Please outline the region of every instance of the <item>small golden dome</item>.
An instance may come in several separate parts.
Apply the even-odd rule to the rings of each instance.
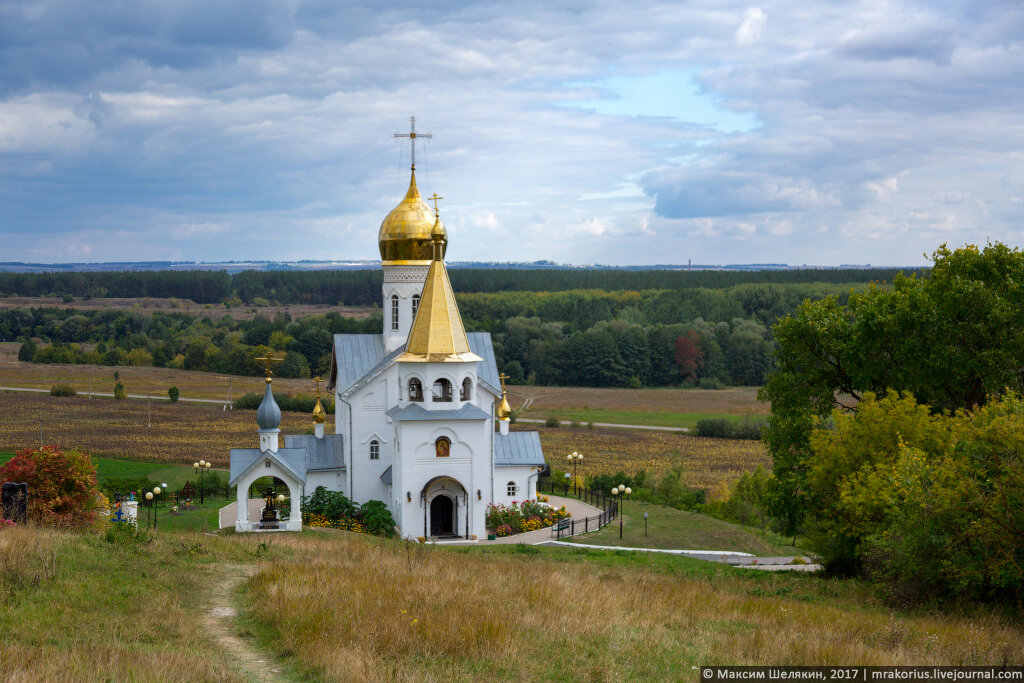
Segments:
[[[511,414],[511,409],[506,396],[503,391],[502,399],[497,411],[497,415],[500,420],[510,420]]]
[[[320,400],[318,395],[316,404],[313,411],[313,422],[316,424],[320,424],[324,423],[325,419],[325,412],[321,404]]]
[[[391,211],[381,224],[378,237],[381,257],[384,262],[422,261],[425,265],[433,259],[432,236],[436,229],[442,236],[442,258],[447,245],[447,237],[445,229],[436,214],[422,199],[416,184],[415,173],[413,169],[409,188],[405,197],[399,205]]]

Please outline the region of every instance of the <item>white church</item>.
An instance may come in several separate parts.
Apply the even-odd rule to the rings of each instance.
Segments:
[[[509,432],[510,410],[488,333],[466,333],[444,263],[448,235],[436,209],[425,204],[416,186],[414,155],[409,189],[401,203],[386,216],[378,232],[383,271],[383,328],[380,335],[335,334],[329,387],[335,398],[335,434],[325,434],[321,404],[314,413],[314,435],[284,435],[284,448],[278,446],[280,411],[272,396],[269,371],[264,401],[257,413],[260,439],[259,449],[232,449],[230,483],[239,487],[237,531],[258,531],[275,525],[249,518],[248,490],[256,478],[275,476],[288,484],[291,501],[290,518],[275,528],[301,530],[300,497],[311,495],[318,486],[341,492],[358,503],[379,499],[388,505],[403,537],[484,539],[486,506],[535,497],[537,478],[546,465],[537,432]]]

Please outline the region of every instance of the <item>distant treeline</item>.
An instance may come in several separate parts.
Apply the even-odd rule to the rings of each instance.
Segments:
[[[747,278],[806,276],[892,275],[891,271],[801,271],[740,273],[730,272],[528,271],[454,270],[451,279],[480,277],[477,287],[504,286],[507,275],[518,290],[461,292],[456,296],[468,331],[490,331],[499,367],[517,383],[597,386],[760,385],[773,365],[775,344],[768,326],[797,309],[802,300],[833,296],[844,305],[851,290],[866,290],[867,282],[742,282],[730,285],[630,290],[580,289],[532,292],[533,278],[569,281],[578,275],[585,281],[600,275],[606,286],[645,277],[665,285],[678,276],[728,281]],[[256,357],[271,347],[286,356],[277,373],[285,377],[326,376],[330,369],[332,334],[381,332],[381,314],[358,320],[335,313],[294,319],[283,312],[272,318],[258,314],[251,320],[234,320],[227,308],[221,320],[182,313],[105,310],[87,311],[41,307],[0,310],[0,340],[22,340],[20,359],[34,362],[164,366],[247,375],[260,373]],[[280,301],[278,286],[307,278],[325,285],[335,276],[360,280],[377,304],[381,296],[378,272],[375,285],[367,271],[335,271],[331,272],[243,272],[230,281],[236,287],[274,284],[271,293],[256,289],[234,290],[254,298],[257,291]],[[146,273],[33,274],[29,277],[142,276]],[[335,290],[329,298],[349,302],[363,289]],[[155,272],[150,275],[178,277],[183,273]],[[311,295],[327,297],[326,290],[315,290]],[[201,279],[218,274],[196,272]],[[456,290],[473,288],[455,283]]]
[[[199,303],[219,303],[236,298],[249,305],[258,298],[283,304],[317,304],[359,306],[371,306],[380,304],[382,273],[379,269],[363,270],[269,271],[245,271],[232,275],[224,271],[120,271],[53,273],[0,273],[0,296],[65,296],[98,298],[109,297],[125,298],[142,297],[190,299]],[[776,284],[780,285],[822,283],[835,284],[891,281],[900,269],[809,269],[784,271],[576,270],[464,269],[450,269],[450,277],[456,291],[466,293],[529,291],[603,290],[609,291],[672,290],[697,288],[722,289],[744,284]]]

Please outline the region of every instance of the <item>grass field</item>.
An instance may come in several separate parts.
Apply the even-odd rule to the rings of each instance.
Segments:
[[[269,680],[693,680],[695,666],[719,664],[1021,664],[1024,660],[1024,627],[981,607],[962,613],[905,613],[882,604],[861,583],[745,570],[665,555],[519,546],[427,547],[339,532],[266,535],[222,534],[206,536],[163,529],[137,538],[53,531],[31,527],[0,530],[0,678],[7,680],[254,680],[262,674]]]
[[[675,433],[633,431],[635,430],[553,428],[538,427],[546,459],[552,467],[563,471],[568,467],[565,456],[575,451],[585,455],[582,464],[577,470],[577,476],[582,479],[591,474],[624,472],[631,475],[642,469],[655,478],[673,467],[683,467],[683,482],[690,486],[714,488],[721,482],[731,484],[745,472],[760,466],[768,467],[771,463],[770,457],[760,441],[703,438]]]
[[[748,420],[755,420],[759,418],[763,420],[764,416],[743,415],[723,413],[689,413],[625,411],[598,409],[580,409],[576,410],[549,409],[542,411],[529,410],[519,415],[524,418],[537,419],[545,419],[552,415],[562,421],[574,421],[585,427],[589,423],[599,423],[623,425],[635,425],[673,427],[693,429],[699,420],[707,418],[722,418],[738,423]]]
[[[254,447],[258,442],[254,410],[222,411],[219,407],[190,404],[152,403],[152,427],[148,427],[147,402],[104,398],[56,398],[45,395],[0,392],[0,452],[40,446],[40,426],[43,444],[55,444],[67,448],[79,447],[92,453],[117,459],[185,465],[203,459],[213,462],[215,467],[228,468],[229,452],[232,447]],[[309,414],[284,413],[281,427],[284,433],[305,433],[313,428]]]
[[[199,481],[191,465],[162,465],[156,463],[116,459],[93,455],[92,458],[97,471],[97,479],[101,483],[111,479],[138,479],[147,478],[158,483],[167,483],[168,487],[175,490],[180,488],[188,481]],[[0,465],[4,464],[13,457],[14,452],[0,452]],[[224,470],[217,470],[223,474]]]
[[[622,546],[626,547],[713,550],[745,552],[761,556],[786,556],[801,553],[786,539],[769,532],[762,532],[726,522],[701,514],[635,501],[626,501],[622,517],[622,539],[619,538],[620,529],[618,520],[598,531],[566,540],[586,544]],[[648,514],[646,535],[645,533],[644,513]]]
[[[638,389],[616,388],[509,386],[510,400],[514,409],[521,409],[525,402],[528,413],[545,415],[551,411],[606,411],[632,413],[668,413],[746,415],[762,415],[770,412],[770,404],[759,402],[756,397],[757,387],[733,387],[717,390],[666,388]]]
[[[114,385],[113,372],[118,371],[128,394],[152,394],[155,399],[166,400],[171,385],[179,388],[181,398],[226,399],[230,383],[233,397],[237,398],[247,392],[262,392],[264,388],[263,378],[140,366],[108,367],[104,366],[27,363],[17,360],[18,343],[0,343],[0,386],[48,389],[57,382],[71,383],[81,395],[88,395],[91,374],[92,391],[112,393]],[[300,379],[275,378],[275,391],[291,394],[314,394],[314,386],[311,381]]]
[[[257,442],[255,411],[224,411],[215,405],[152,403],[152,427],[148,427],[147,402],[104,398],[58,398],[42,395],[0,391],[0,453],[39,446],[41,425],[43,444],[57,444],[67,448],[78,447],[98,455],[124,460],[188,465],[202,458],[226,469],[231,447],[253,447]],[[554,467],[560,467],[565,454],[576,451],[586,454],[580,474],[623,470],[630,474],[642,468],[654,476],[675,465],[684,467],[684,480],[688,485],[713,487],[720,482],[732,483],[745,471],[770,462],[760,442],[707,439],[678,434],[595,429],[543,428],[539,429],[545,454]],[[282,427],[283,433],[307,433],[313,427],[309,415],[284,412]],[[328,419],[328,433],[333,426]]]

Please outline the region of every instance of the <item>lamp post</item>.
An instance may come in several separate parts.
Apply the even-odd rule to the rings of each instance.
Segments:
[[[149,502],[147,506],[147,529],[150,525],[152,512],[153,503],[152,503],[154,495],[152,491],[145,493],[145,499]]]
[[[276,502],[278,503],[278,519],[282,519],[283,513],[282,505],[286,497],[282,494],[278,494],[276,498]]]
[[[623,507],[624,500],[623,495],[629,495],[633,492],[630,487],[627,487],[623,484],[621,484],[611,490],[611,495],[619,497],[619,508],[618,513],[620,521],[620,541],[623,537]]]
[[[154,502],[153,521],[153,526],[154,530],[157,528],[158,498],[162,491],[161,487],[158,486],[153,489]],[[149,497],[149,494],[146,495]]]
[[[211,463],[204,460],[201,460],[192,464],[196,473],[201,474],[201,505],[204,504],[205,490],[205,471],[211,467]]]
[[[645,533],[645,537],[647,537],[648,533],[648,512],[644,512]]]
[[[568,491],[568,487],[569,481],[572,475],[568,474],[570,473],[565,473],[564,477],[565,479],[565,494],[567,495]]]
[[[583,460],[583,455],[575,451],[567,456],[567,458],[572,465],[573,469],[572,477],[573,479],[574,495],[577,491],[577,465]]]

